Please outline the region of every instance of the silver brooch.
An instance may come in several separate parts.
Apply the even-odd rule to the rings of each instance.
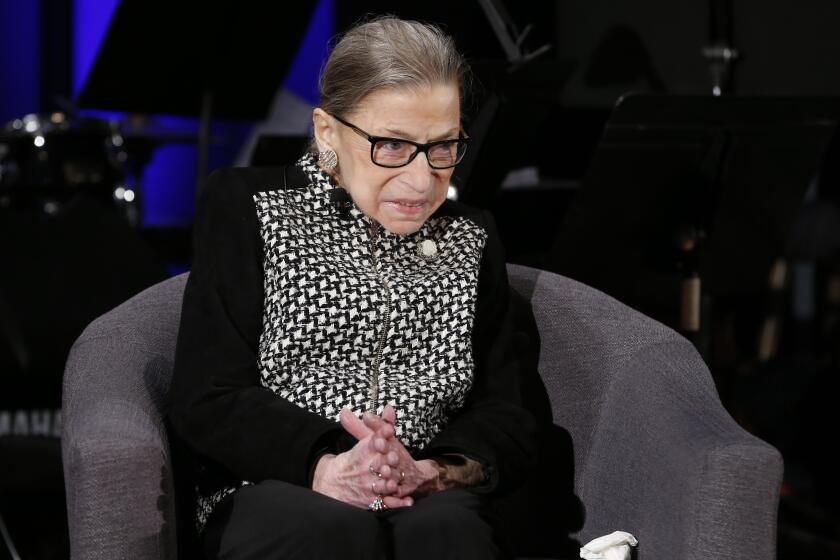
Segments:
[[[438,249],[436,243],[432,240],[427,240],[429,239],[418,242],[416,251],[418,256],[427,261],[431,261],[435,259],[438,254]]]

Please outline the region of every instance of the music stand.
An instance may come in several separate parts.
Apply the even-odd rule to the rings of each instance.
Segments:
[[[206,174],[210,117],[229,119],[263,119],[303,36],[315,4],[313,0],[287,3],[271,2],[205,3],[123,0],[118,6],[94,65],[77,100],[77,106],[137,113],[157,113],[200,117],[198,168],[196,196],[200,193]]]
[[[534,135],[534,123],[543,119],[556,100],[562,88],[575,69],[575,63],[568,59],[544,56],[511,68],[502,60],[481,60],[473,63],[473,70],[478,77],[484,91],[478,111],[466,128],[471,141],[464,160],[454,169],[453,182],[458,186],[459,200],[478,207],[486,208],[491,206],[508,171],[528,164],[540,139]]]
[[[772,262],[782,255],[789,231],[807,188],[817,174],[824,152],[840,118],[840,99],[832,97],[768,97],[648,95],[630,95],[618,100],[576,199],[567,214],[549,260],[549,268],[598,288],[675,328],[679,323],[680,285],[684,274],[677,265],[694,267],[702,282],[703,293],[715,297],[739,297],[763,292]],[[699,233],[697,250],[688,263],[680,246],[692,232]]]

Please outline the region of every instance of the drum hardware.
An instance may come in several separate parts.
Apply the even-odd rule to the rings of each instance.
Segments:
[[[772,265],[768,275],[768,294],[767,313],[762,322],[758,332],[757,357],[759,363],[767,363],[778,355],[784,313],[785,293],[788,289],[789,281],[789,268],[786,259],[777,259]]]
[[[47,216],[56,215],[65,203],[79,193],[86,193],[113,207],[133,226],[139,223],[139,198],[135,190],[126,186],[128,153],[125,148],[125,140],[118,122],[86,117],[73,117],[60,111],[45,115],[30,114],[10,122],[0,132],[0,208],[26,208],[40,212]]]
[[[677,242],[680,253],[677,266],[682,270],[682,277],[680,289],[681,298],[680,305],[680,329],[688,333],[696,333],[700,331],[702,324],[702,281],[698,271],[699,250],[703,240],[707,237],[705,232],[701,227],[684,228],[678,233]]]

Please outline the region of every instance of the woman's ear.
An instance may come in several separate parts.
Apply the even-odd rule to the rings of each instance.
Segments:
[[[333,126],[332,120],[328,114],[320,108],[315,108],[312,115],[313,123],[313,131],[316,143],[319,151],[327,149],[331,149],[335,150],[336,146],[335,141],[335,130]]]

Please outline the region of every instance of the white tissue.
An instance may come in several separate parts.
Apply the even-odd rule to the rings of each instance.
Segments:
[[[635,546],[639,543],[634,536],[628,533],[620,531],[616,531],[611,534],[596,538],[588,543],[580,549],[580,557],[585,560],[629,560],[630,556],[630,546]]]

